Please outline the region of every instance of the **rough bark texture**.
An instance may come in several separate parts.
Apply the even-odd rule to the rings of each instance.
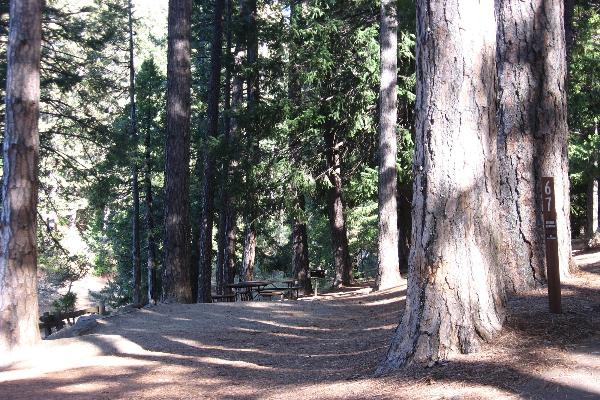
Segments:
[[[200,238],[198,288],[198,302],[211,302],[212,254],[212,241],[214,210],[214,193],[215,157],[210,148],[206,147],[204,153],[204,160],[203,193],[202,197],[203,203],[200,227]],[[220,95],[221,61],[223,30],[223,20],[224,0],[216,0],[214,9],[213,32],[211,47],[211,70],[209,84],[209,95],[207,107],[207,128],[206,139],[218,136],[219,103]]]
[[[569,189],[570,185],[568,173],[568,137],[567,114],[566,81],[566,59],[565,38],[563,14],[563,2],[559,0],[539,0],[531,4],[535,9],[536,24],[538,35],[537,48],[544,49],[543,58],[543,66],[539,83],[541,88],[539,100],[537,106],[537,120],[538,128],[536,134],[537,159],[541,176],[553,176],[555,185],[559,258],[560,274],[562,279],[569,276],[572,262],[571,245],[570,208]],[[536,193],[542,193],[541,182],[538,182]]]
[[[192,291],[190,260],[189,162],[190,156],[190,114],[191,110],[190,93],[191,86],[190,39],[191,0],[169,0],[168,34],[167,99],[167,122],[165,174],[165,252],[163,288],[163,300],[190,303],[195,301]]]
[[[31,346],[40,340],[38,324],[37,269],[37,241],[36,234],[39,146],[38,128],[40,84],[41,10],[41,0],[11,0],[10,5],[10,15],[7,57],[6,117],[3,153],[2,212],[0,219],[0,353]]]
[[[305,211],[305,203],[304,194],[300,192],[297,188],[292,187],[292,192],[295,199],[296,212],[294,215],[292,225],[292,269],[293,275],[301,289],[302,294],[307,294],[312,292],[312,287],[309,275],[309,254],[308,247],[307,226],[303,219]],[[288,94],[288,98],[290,102],[292,117],[296,115],[296,111],[300,105],[301,87],[298,79],[299,75],[296,53],[300,45],[294,38],[294,30],[297,25],[297,9],[298,5],[292,0],[290,3],[290,23],[291,39],[289,44],[290,62],[288,71],[289,75]],[[301,163],[301,143],[298,132],[291,132],[289,138],[290,156],[290,160],[293,167],[299,168]]]
[[[498,16],[497,55],[499,112],[498,117],[498,154],[505,230],[509,233],[505,250],[506,275],[507,289],[518,292],[534,285],[543,279],[545,266],[545,252],[541,214],[541,190],[539,183],[541,176],[555,176],[557,193],[564,193],[557,201],[561,260],[561,265],[568,267],[570,248],[570,230],[568,221],[568,184],[566,147],[567,143],[564,74],[564,37],[559,33],[562,29],[561,19],[552,15],[563,11],[555,10],[558,5],[540,0],[517,2],[502,0],[496,3]],[[563,41],[562,50],[557,47],[559,41]]]
[[[399,268],[397,208],[397,172],[396,168],[397,148],[396,128],[397,116],[397,96],[396,92],[397,76],[397,17],[395,0],[382,0],[380,16],[380,83],[379,100],[380,104],[379,127],[379,145],[378,220],[378,271],[376,286],[379,290],[383,290],[400,285],[402,280]]]
[[[256,249],[256,230],[253,223],[247,223],[246,227],[243,254],[242,265],[240,273],[240,281],[246,281],[253,280],[254,265],[255,261]]]
[[[351,265],[348,247],[348,242],[342,194],[341,163],[339,149],[331,124],[327,124],[324,128],[324,137],[326,148],[327,174],[331,186],[328,190],[327,203],[329,222],[336,274],[333,286],[347,286],[351,284]]]
[[[135,95],[135,81],[134,52],[132,6],[131,0],[128,0],[128,23],[129,45],[129,89],[130,115],[129,126],[133,149],[132,158],[132,196],[133,200],[132,221],[132,245],[133,299],[133,304],[141,304],[145,302],[142,298],[142,284],[140,230],[140,201],[138,175],[137,142],[138,142],[137,121]]]
[[[499,230],[496,158],[496,85],[494,4],[492,0],[457,0],[453,1],[419,0],[417,4],[417,77],[415,171],[412,245],[409,269],[406,308],[387,355],[378,371],[383,372],[414,362],[430,363],[446,358],[454,353],[475,351],[500,330],[504,317],[504,296],[502,280],[499,276],[500,261],[498,255],[502,242]]]

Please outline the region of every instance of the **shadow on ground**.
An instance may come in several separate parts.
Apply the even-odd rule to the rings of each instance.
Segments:
[[[4,381],[0,370],[0,391],[2,399],[34,399],[42,392],[45,399],[212,398],[227,399],[308,398],[320,399],[409,398],[490,398],[507,397],[547,399],[598,398],[600,393],[597,386],[599,361],[598,336],[600,329],[600,296],[598,286],[582,284],[586,279],[597,278],[600,263],[588,263],[581,266],[583,275],[564,286],[563,315],[548,314],[544,288],[510,300],[506,328],[496,342],[479,354],[462,356],[431,368],[414,367],[378,379],[371,376],[377,364],[384,356],[404,305],[404,289],[369,294],[361,287],[328,294],[315,301],[230,303],[185,305],[165,304],[108,320],[95,334],[74,339],[92,346],[100,353],[93,365],[55,370],[44,375]],[[18,365],[13,365],[8,372],[18,372]]]

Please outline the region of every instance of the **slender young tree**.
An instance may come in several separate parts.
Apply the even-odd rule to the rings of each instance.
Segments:
[[[214,219],[214,193],[215,157],[211,149],[207,147],[204,152],[204,160],[203,193],[202,197],[203,203],[200,230],[199,271],[198,280],[198,302],[212,302],[211,291],[212,267],[212,238]],[[206,133],[206,139],[218,136],[219,108],[223,27],[223,13],[225,0],[215,0],[213,23],[213,34],[211,46],[211,69],[209,83],[209,94],[207,108],[208,129]]]
[[[498,214],[496,155],[496,34],[494,0],[458,0],[451,2],[439,0],[418,0],[417,5],[417,75],[415,171],[412,245],[409,268],[406,308],[387,355],[378,372],[383,372],[414,362],[431,363],[458,352],[473,352],[500,331],[504,317],[504,295],[500,256],[503,239]]]
[[[313,291],[309,275],[309,256],[307,226],[304,221],[305,207],[305,202],[304,193],[293,187],[292,190],[295,196],[295,204],[296,212],[293,217],[292,230],[292,263],[294,278],[298,280],[298,284],[305,295]],[[288,98],[290,105],[292,118],[295,115],[300,106],[301,87],[299,81],[298,58],[296,54],[299,49],[299,44],[295,38],[295,30],[297,25],[298,11],[298,6],[295,0],[290,1],[290,23],[289,64],[288,73],[289,77],[288,88]],[[300,134],[296,131],[292,131],[288,140],[290,149],[290,161],[293,167],[299,167],[301,162],[301,147]]]
[[[137,121],[135,95],[135,79],[134,56],[133,23],[133,12],[131,0],[128,0],[128,25],[129,47],[129,104],[130,108],[129,127],[133,150],[132,159],[132,192],[133,204],[132,227],[132,242],[133,286],[133,303],[138,305],[143,303],[141,284],[142,280],[141,275],[141,256],[140,233],[140,201],[138,175],[138,165],[137,148],[138,142]]]
[[[260,98],[260,77],[258,67],[258,45],[257,4],[257,0],[244,0],[242,13],[245,20],[245,27],[247,50],[247,103],[248,111],[251,117],[251,122],[246,130],[248,141],[248,148],[250,160],[250,166],[257,165],[258,149],[257,109]],[[247,210],[244,245],[242,264],[242,274],[245,280],[249,280],[253,279],[253,273],[256,256],[257,231],[256,228],[256,210],[254,204],[250,203],[249,209]]]
[[[165,250],[163,288],[163,300],[187,303],[194,302],[191,278],[190,251],[189,171],[190,149],[191,75],[190,44],[190,23],[192,4],[191,0],[169,0],[168,33],[167,97],[165,165]]]
[[[324,139],[326,147],[326,155],[327,175],[332,187],[328,188],[327,201],[327,205],[332,247],[336,274],[333,286],[337,287],[344,286],[349,286],[351,283],[351,265],[348,245],[348,241],[342,194],[341,159],[339,145],[336,139],[335,131],[332,122],[327,122],[324,128]]]
[[[153,135],[156,135],[163,129],[159,122],[160,111],[165,106],[162,104],[164,87],[162,78],[152,58],[143,62],[136,79],[137,105],[139,123],[138,126],[139,132],[144,138],[144,158],[143,181],[145,197],[145,211],[147,254],[147,279],[148,299],[155,303],[159,300],[158,273],[158,252],[156,226],[154,214],[154,192],[152,181],[153,170],[154,166],[153,153],[154,146],[153,141]]]
[[[38,121],[39,115],[40,81],[41,18],[42,1],[38,0],[11,0],[7,57],[7,82],[5,98],[5,128],[3,154],[2,208],[0,223],[0,354],[11,350],[30,346],[39,341],[37,281],[37,239],[36,230],[38,187],[39,149]]]
[[[219,194],[222,209],[219,216],[217,266],[217,294],[232,292],[224,285],[233,283],[235,275],[235,248],[237,231],[236,226],[236,216],[231,191],[233,187],[233,176],[235,165],[234,150],[234,137],[237,126],[234,130],[233,105],[232,98],[233,86],[232,77],[234,70],[238,71],[236,78],[240,76],[238,68],[241,62],[241,57],[238,57],[238,45],[236,45],[235,53],[232,58],[231,50],[233,43],[233,0],[226,0],[226,60],[224,94],[224,135],[227,149],[223,161],[223,176]],[[236,83],[235,100],[236,104],[242,101],[239,96],[242,90],[240,82]]]
[[[378,198],[379,202],[378,213],[378,272],[376,285],[380,291],[400,285],[402,279],[400,275],[398,245],[397,175],[396,165],[397,151],[396,125],[397,119],[397,95],[396,91],[397,77],[397,15],[396,4],[394,0],[381,0],[380,23],[380,48],[379,141],[379,173]]]

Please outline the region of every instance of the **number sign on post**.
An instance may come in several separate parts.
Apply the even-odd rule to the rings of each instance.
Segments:
[[[545,236],[546,260],[546,274],[548,282],[548,291],[550,312],[555,313],[561,313],[561,294],[558,251],[558,241],[556,217],[554,181],[553,177],[542,177],[543,201],[543,213]]]

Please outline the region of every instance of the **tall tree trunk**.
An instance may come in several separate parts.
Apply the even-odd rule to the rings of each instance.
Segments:
[[[155,226],[153,212],[152,171],[151,142],[151,132],[149,128],[146,132],[144,140],[145,150],[144,156],[145,160],[145,171],[144,182],[145,190],[146,212],[147,244],[148,244],[147,275],[148,299],[155,304],[159,299],[159,293],[157,279],[158,275],[157,252],[157,242],[155,232]]]
[[[570,256],[570,230],[569,221],[567,143],[566,122],[564,33],[562,26],[562,11],[556,1],[531,0],[520,2],[502,0],[497,3],[498,24],[497,39],[497,67],[499,96],[498,133],[498,154],[504,229],[508,233],[505,257],[507,289],[520,292],[543,280],[545,273],[545,249],[541,216],[541,192],[540,182],[542,176],[554,176],[558,195],[557,202],[560,263],[562,271],[568,271]]]
[[[260,83],[258,67],[257,63],[258,59],[258,38],[257,15],[257,0],[245,0],[242,5],[242,16],[245,20],[245,27],[247,51],[247,105],[250,116],[250,122],[246,128],[248,151],[251,169],[258,163],[258,125],[257,110],[260,97]],[[253,280],[255,258],[256,254],[256,238],[257,234],[256,227],[257,212],[255,202],[249,200],[247,209],[244,248],[243,253],[241,278],[244,280]],[[247,181],[255,179],[251,170]]]
[[[397,116],[397,96],[396,92],[397,76],[397,20],[396,5],[394,0],[381,0],[380,23],[380,86],[379,149],[378,218],[378,272],[376,286],[379,290],[383,290],[400,285],[402,280],[399,269],[397,203],[397,172],[396,168],[397,148],[396,128]]]
[[[138,173],[138,165],[137,148],[138,138],[135,93],[134,43],[133,38],[133,13],[131,0],[128,0],[128,23],[129,45],[129,87],[130,115],[129,126],[133,149],[132,162],[132,192],[133,204],[132,227],[132,242],[133,286],[133,304],[143,304],[141,282],[141,256],[140,233],[140,203]]]
[[[213,32],[211,47],[211,69],[209,85],[209,94],[207,110],[208,129],[206,135],[206,146],[204,154],[204,166],[203,203],[200,230],[200,237],[198,295],[198,301],[207,303],[212,301],[211,292],[212,264],[212,241],[214,210],[214,191],[215,157],[212,151],[208,146],[208,138],[218,136],[219,103],[220,95],[221,61],[223,30],[223,18],[224,0],[216,0],[214,9]]]
[[[253,222],[251,221],[246,224],[246,225],[242,264],[242,269],[240,273],[240,280],[244,281],[248,281],[253,280],[254,276],[254,269],[256,250],[256,230]]]
[[[244,44],[242,36],[239,32],[235,37],[235,46],[232,63],[228,63],[226,69],[225,104],[226,111],[224,121],[224,125],[227,148],[224,168],[225,174],[225,183],[221,188],[220,192],[222,208],[219,225],[219,250],[218,269],[223,276],[223,283],[233,283],[236,274],[235,263],[235,255],[237,235],[237,213],[234,205],[235,201],[234,189],[238,163],[235,150],[236,138],[240,136],[240,127],[238,118],[243,102],[243,88],[244,78],[242,73],[244,53]],[[227,50],[231,49],[235,30],[232,22],[233,7],[232,0],[227,1]],[[244,21],[247,10],[244,1],[239,0],[239,9]],[[224,293],[230,293],[231,289],[224,288]]]
[[[586,236],[589,238],[593,237],[598,229],[598,180],[593,176],[591,176],[587,184],[586,197]]]
[[[412,243],[409,270],[406,308],[385,360],[378,372],[383,372],[414,362],[428,363],[443,359],[454,353],[475,351],[502,328],[505,301],[498,254],[502,243],[498,214],[496,156],[496,85],[494,0],[457,0],[450,3],[440,0],[418,0],[417,5],[417,75],[415,171]]]
[[[168,37],[167,94],[167,124],[165,170],[165,251],[163,288],[163,300],[187,303],[194,302],[191,278],[190,249],[189,175],[190,145],[191,79],[190,36],[191,0],[169,0]]]
[[[297,280],[303,294],[307,294],[312,292],[312,287],[309,275],[309,254],[308,247],[307,226],[304,221],[305,205],[304,193],[293,187],[292,190],[294,194],[296,211],[293,216],[292,231],[292,269],[294,278]],[[294,31],[297,25],[297,5],[294,0],[290,1],[290,20],[289,67],[288,71],[289,75],[288,97],[290,102],[292,119],[296,115],[300,105],[301,88],[299,82],[297,60],[296,52],[299,50],[299,43],[295,40]],[[291,132],[289,137],[290,159],[293,167],[300,168],[301,162],[301,144],[299,132]]]
[[[243,76],[241,72],[243,56],[243,48],[241,39],[238,34],[235,39],[236,42],[233,57],[233,65],[230,66],[233,77],[231,84],[231,103],[226,121],[226,129],[228,149],[228,155],[227,178],[228,186],[224,200],[224,207],[226,215],[225,228],[225,232],[226,236],[223,259],[223,266],[226,283],[233,283],[236,272],[236,253],[237,231],[237,211],[235,205],[235,197],[233,191],[237,171],[238,160],[236,156],[235,146],[237,142],[236,138],[240,138],[240,128],[237,117],[242,106],[243,98]],[[232,17],[233,9],[232,0],[229,0],[229,10],[228,15],[229,23],[228,38],[229,48],[231,48],[231,42],[233,34],[233,26]],[[244,9],[244,1],[240,0],[240,9]],[[232,289],[226,289],[227,293]]]
[[[39,149],[38,122],[39,114],[40,80],[41,16],[41,0],[11,0],[7,54],[7,84],[5,98],[5,128],[3,154],[2,211],[0,218],[0,353],[4,354],[13,349],[29,347],[39,341],[37,281],[37,208]]]
[[[224,255],[226,244],[227,237],[226,234],[226,218],[227,216],[225,210],[221,209],[219,213],[219,218],[217,226],[217,252],[215,273],[216,287],[216,294],[220,295],[224,293],[225,282]]]
[[[342,286],[349,286],[351,283],[351,265],[348,246],[348,242],[342,194],[341,163],[339,149],[331,123],[327,123],[324,129],[324,137],[326,148],[327,174],[331,186],[328,190],[328,210],[329,222],[336,274],[333,286],[337,287]]]
[[[544,49],[543,57],[544,63],[540,84],[542,88],[537,106],[537,114],[538,128],[536,134],[537,159],[541,176],[553,176],[556,194],[557,232],[560,272],[561,278],[568,278],[573,263],[571,241],[570,212],[570,185],[568,171],[568,136],[567,113],[566,80],[566,58],[565,39],[563,21],[563,2],[559,0],[553,0],[543,1],[539,0],[539,10],[536,15],[542,28],[539,39],[538,46]],[[542,193],[541,181],[538,181],[536,193]]]
[[[217,229],[217,268],[215,269],[217,285],[217,294],[223,294],[225,291],[225,284],[228,283],[227,278],[227,272],[225,266],[225,253],[227,246],[227,218],[230,206],[229,197],[229,191],[232,187],[229,183],[229,160],[231,136],[231,71],[232,67],[231,52],[231,48],[233,35],[232,24],[231,26],[233,10],[232,5],[232,0],[227,0],[225,14],[225,35],[226,39],[225,52],[225,84],[223,87],[223,93],[224,113],[223,124],[226,148],[225,152],[226,156],[223,159],[223,164],[221,181],[219,193],[219,197],[221,201],[221,209],[219,215],[219,221]]]

